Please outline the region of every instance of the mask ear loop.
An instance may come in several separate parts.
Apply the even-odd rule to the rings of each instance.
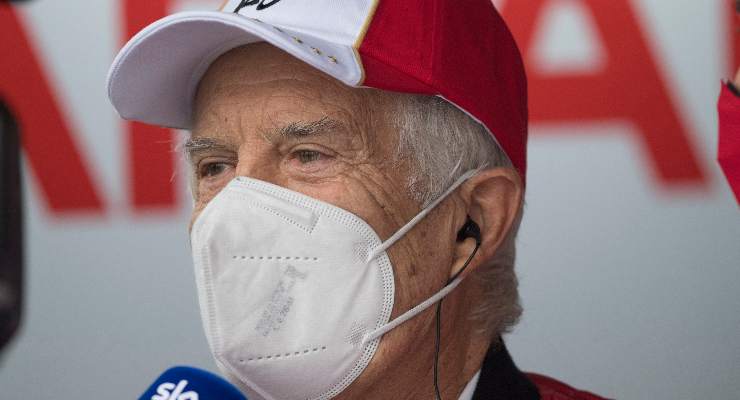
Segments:
[[[476,169],[468,171],[461,176],[439,197],[379,246],[370,252],[366,260],[368,263],[384,252],[410,230],[450,194],[463,183],[483,169],[485,165]],[[451,278],[447,285],[438,292],[423,302],[402,314],[383,326],[365,336],[361,344],[363,346],[381,336],[410,319],[442,299],[446,296],[460,284],[462,278],[459,273]]]
[[[425,217],[440,203],[463,183],[486,167],[482,167],[468,171],[461,176],[440,196],[402,227],[378,247],[369,252],[366,262],[369,262],[377,257],[384,252],[399,240]]]

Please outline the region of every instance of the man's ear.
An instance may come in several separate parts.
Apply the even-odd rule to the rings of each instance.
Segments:
[[[492,258],[508,235],[523,203],[523,184],[519,174],[515,169],[506,167],[499,167],[481,171],[461,186],[459,194],[467,208],[467,215],[480,227],[481,235],[481,244],[475,256],[461,275],[465,277],[479,267],[483,261]],[[455,256],[450,274],[450,278],[458,273],[474,250],[476,245],[474,239],[470,238],[455,244]],[[465,218],[458,222],[459,228],[465,224]]]

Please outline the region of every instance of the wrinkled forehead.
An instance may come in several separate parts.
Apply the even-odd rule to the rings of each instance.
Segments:
[[[345,124],[348,130],[363,133],[373,131],[373,135],[365,139],[374,141],[393,125],[393,111],[400,98],[407,95],[374,89],[350,87],[267,43],[258,43],[239,47],[227,52],[211,64],[199,83],[194,110],[194,134],[198,135],[205,124],[212,124],[214,118],[225,119],[226,114],[250,119],[264,125],[288,124],[297,120],[307,122],[328,117]],[[385,142],[391,138],[381,137]]]
[[[216,59],[208,68],[201,80],[199,86],[199,91],[202,91],[203,87],[220,87],[226,85],[268,83],[274,81],[292,81],[297,86],[312,83],[336,92],[353,93],[352,89],[330,76],[308,65],[285,52],[273,46],[263,42],[238,47],[227,52]]]

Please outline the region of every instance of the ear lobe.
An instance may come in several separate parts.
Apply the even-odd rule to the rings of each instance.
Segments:
[[[485,170],[473,177],[461,187],[460,193],[468,207],[467,212],[471,219],[477,223],[480,228],[481,236],[481,244],[475,256],[460,276],[467,276],[486,260],[491,259],[509,233],[522,205],[523,193],[523,185],[518,173],[512,168],[501,167]],[[456,245],[456,253],[451,270],[451,277],[459,272],[475,247],[475,240],[467,239]]]

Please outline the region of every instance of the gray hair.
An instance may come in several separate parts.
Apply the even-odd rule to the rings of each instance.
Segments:
[[[396,159],[410,159],[411,163],[407,186],[410,196],[423,207],[430,203],[439,196],[457,179],[467,171],[479,168],[512,167],[512,163],[485,127],[452,104],[438,97],[418,95],[397,96],[398,100],[395,123],[399,131],[399,144]],[[479,279],[485,291],[485,300],[470,315],[480,323],[484,332],[494,336],[508,332],[517,322],[522,312],[519,301],[517,276],[514,271],[515,251],[515,241],[522,216],[521,210],[509,233],[494,256],[471,276]]]

